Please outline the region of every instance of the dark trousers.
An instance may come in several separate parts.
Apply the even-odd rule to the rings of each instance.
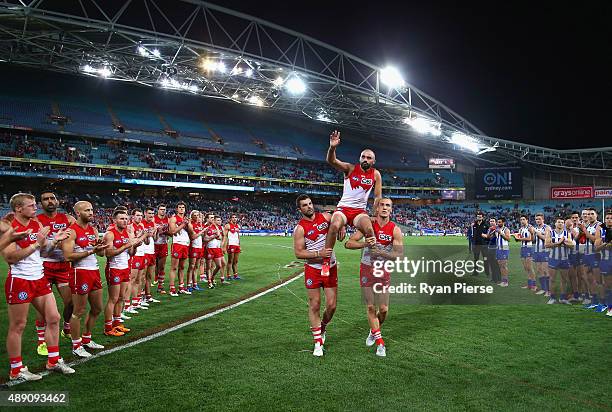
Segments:
[[[486,255],[488,250],[486,245],[476,244],[472,244],[471,249],[473,256],[474,265],[476,268],[476,262],[482,257],[484,264],[485,273],[489,278],[489,267],[487,263]],[[477,275],[476,270],[471,275]]]
[[[501,274],[499,266],[496,257],[496,249],[487,248],[486,251],[485,267],[486,269],[488,265],[488,270],[484,269],[489,277],[493,282],[497,283],[501,281]]]

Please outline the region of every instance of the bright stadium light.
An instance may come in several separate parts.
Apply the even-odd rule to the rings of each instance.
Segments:
[[[226,73],[227,69],[226,70],[226,65],[222,62],[218,62],[217,65],[216,70],[220,72],[221,73]]]
[[[87,64],[88,65],[86,65],[82,67],[82,71],[86,73],[93,73],[97,71],[91,66]]]
[[[110,77],[112,73],[110,69],[106,66],[98,70],[99,75],[106,78]]]
[[[417,132],[421,134],[430,134],[436,136],[440,136],[442,132],[440,123],[423,117],[418,116],[416,117],[407,117],[403,119],[404,123],[410,126]]]
[[[256,95],[252,95],[247,99],[250,104],[261,107],[261,106],[265,105],[264,104],[263,100],[258,96]]]
[[[138,52],[141,56],[146,57],[148,56],[148,52],[147,52],[146,48],[140,45],[137,50],[138,50]]]
[[[152,53],[153,55],[154,56],[158,58],[160,57],[160,51],[158,49],[154,49]]]
[[[245,73],[245,74],[247,77],[251,77],[253,73],[253,70],[250,68],[248,68]]]
[[[243,68],[237,66],[233,67],[230,73],[230,75],[237,75],[242,73],[242,69]]]
[[[277,87],[281,87],[283,85],[284,81],[284,79],[283,78],[279,76],[273,82],[273,84]]]
[[[306,85],[304,81],[299,77],[297,75],[293,75],[286,83],[285,86],[286,88],[289,92],[290,93],[294,95],[300,95],[306,92]]]
[[[388,66],[380,71],[380,78],[381,82],[390,88],[395,89],[405,86],[405,82],[402,77],[398,69],[392,66]]]
[[[477,154],[480,150],[480,146],[479,141],[472,137],[468,135],[461,132],[453,132],[450,139],[450,143],[452,143],[458,146],[467,149]]]

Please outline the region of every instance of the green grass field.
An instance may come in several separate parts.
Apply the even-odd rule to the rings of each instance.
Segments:
[[[387,346],[387,358],[379,358],[364,343],[368,329],[358,279],[359,253],[336,247],[340,264],[338,306],[335,318],[329,326],[324,358],[313,358],[303,278],[252,301],[166,335],[76,366],[77,373],[70,376],[48,375],[41,381],[11,387],[16,391],[69,391],[71,410],[157,410],[162,409],[211,410],[612,410],[612,399],[608,385],[612,363],[612,319],[574,306],[544,305],[544,298],[533,300],[539,304],[470,306],[394,305],[382,329]],[[244,238],[240,266],[241,282],[179,298],[161,297],[162,302],[127,322],[131,334],[111,340],[103,335],[101,317],[93,338],[101,344],[120,344],[168,325],[236,299],[295,273],[298,268],[283,267],[294,260],[290,238]],[[45,363],[37,354],[33,312],[22,344],[24,363],[34,370]],[[510,287],[499,292],[518,297],[530,293],[519,288],[526,279],[514,248],[510,266]],[[467,244],[464,238],[406,238],[407,247],[417,244]],[[4,344],[7,324],[4,298],[0,307],[1,360],[8,374],[8,361]],[[69,341],[62,341],[61,353],[68,360],[72,360]],[[0,269],[5,277],[6,265],[2,262]]]

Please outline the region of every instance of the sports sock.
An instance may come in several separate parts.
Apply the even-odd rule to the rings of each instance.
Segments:
[[[23,366],[22,362],[22,358],[23,357],[20,356],[12,358],[9,359],[10,363],[10,369],[11,367],[10,374],[14,376],[18,374]]]
[[[382,334],[380,329],[375,329],[377,330],[371,330],[371,334],[372,334],[375,340],[376,345],[384,345],[384,341],[382,337]]]
[[[311,330],[313,337],[314,342],[317,343],[323,344],[322,339],[321,326],[317,326],[319,327],[311,327]]]
[[[49,346],[48,349],[48,363],[51,365],[55,365],[58,361],[60,359],[59,350],[59,346]]]
[[[45,337],[46,323],[43,321],[41,322],[37,320],[35,322],[37,334],[38,342],[39,345],[45,342]]]

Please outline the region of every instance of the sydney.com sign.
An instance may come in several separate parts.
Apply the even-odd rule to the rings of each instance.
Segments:
[[[523,186],[521,168],[477,168],[475,175],[475,195],[476,199],[518,199],[522,198],[522,192]]]

